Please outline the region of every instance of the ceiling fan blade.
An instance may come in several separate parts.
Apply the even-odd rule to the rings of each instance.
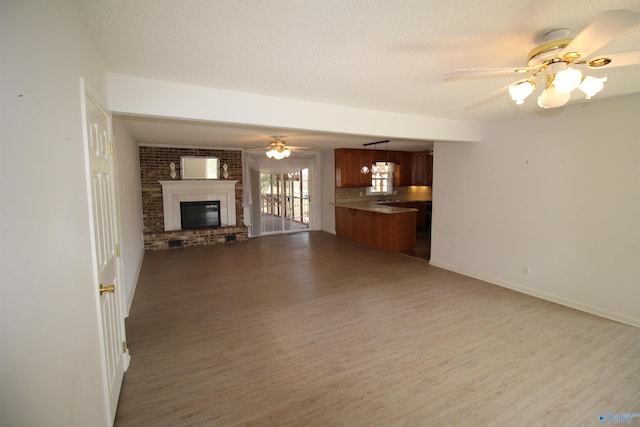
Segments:
[[[465,109],[471,109],[477,107],[502,95],[507,93],[510,85],[506,86],[491,92],[465,105]]]
[[[444,81],[466,80],[470,79],[491,78],[508,76],[512,76],[516,77],[520,74],[530,71],[530,67],[521,67],[517,68],[491,68],[469,69],[458,69],[447,72],[444,77]]]
[[[560,56],[570,53],[576,52],[580,54],[580,58],[587,58],[614,40],[622,36],[632,29],[640,24],[640,13],[628,10],[611,10],[601,14],[590,23],[560,52]]]
[[[630,52],[625,52],[613,54],[609,54],[597,56],[596,58],[587,62],[588,67],[593,69],[606,68],[619,67],[624,66],[635,65],[640,64],[640,51],[628,51]],[[611,61],[607,63],[600,65],[602,61]]]

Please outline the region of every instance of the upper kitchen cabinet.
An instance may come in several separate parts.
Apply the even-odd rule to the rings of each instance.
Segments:
[[[427,182],[426,186],[432,186],[433,184],[433,165],[434,159],[433,154],[434,153],[431,152],[427,153]]]
[[[370,187],[372,184],[370,173],[366,174],[361,173],[361,169],[365,165],[370,168],[373,160],[373,152],[369,150],[357,149],[335,149],[335,171],[336,187]]]
[[[368,187],[372,186],[371,173],[361,174],[362,166],[370,167],[374,161],[383,161],[387,160],[395,164],[393,180],[393,185],[397,187],[415,185],[432,186],[433,155],[428,152],[413,152],[359,149],[340,148],[335,150],[335,173],[336,187]]]
[[[399,166],[399,170],[397,175],[394,170],[394,185],[399,186],[408,186],[412,185],[413,179],[413,160],[411,152],[397,152],[396,162]]]
[[[433,155],[428,152],[412,152],[412,185],[428,186],[432,186],[433,170]]]

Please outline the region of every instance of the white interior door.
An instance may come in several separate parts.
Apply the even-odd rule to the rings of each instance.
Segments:
[[[123,296],[119,281],[121,269],[119,263],[118,227],[115,201],[114,162],[110,134],[110,115],[91,98],[85,95],[86,142],[88,146],[89,172],[92,207],[93,236],[95,251],[95,260],[99,284],[96,293],[98,294],[104,359],[103,372],[105,379],[105,391],[112,424],[115,417],[119,395],[124,373],[128,365],[129,357],[126,345],[124,323],[121,301]]]

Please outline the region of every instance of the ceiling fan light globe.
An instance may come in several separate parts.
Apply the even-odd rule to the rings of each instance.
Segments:
[[[535,86],[528,80],[522,80],[512,84],[509,88],[509,93],[513,101],[515,101],[517,105],[522,105],[525,99],[533,93]]]
[[[283,158],[284,158],[284,153],[283,155],[282,151],[272,148],[266,152],[267,157],[271,159],[279,160]]]
[[[596,94],[602,90],[604,86],[604,82],[608,79],[606,77],[598,78],[590,76],[586,76],[578,87],[578,89],[582,91],[586,96],[586,99],[589,99]]]
[[[542,93],[538,98],[538,106],[545,109],[550,108],[557,108],[563,106],[568,103],[571,97],[570,93],[559,92],[555,89],[553,85],[549,85]]]
[[[553,84],[557,92],[564,93],[569,93],[576,89],[580,85],[582,81],[583,76],[581,71],[571,67],[565,69],[558,72],[555,76],[553,80]]]

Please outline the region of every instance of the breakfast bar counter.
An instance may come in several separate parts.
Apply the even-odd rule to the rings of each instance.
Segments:
[[[416,242],[416,209],[400,207],[372,202],[341,202],[335,204],[336,220],[336,235],[385,250],[396,252],[412,249]]]

